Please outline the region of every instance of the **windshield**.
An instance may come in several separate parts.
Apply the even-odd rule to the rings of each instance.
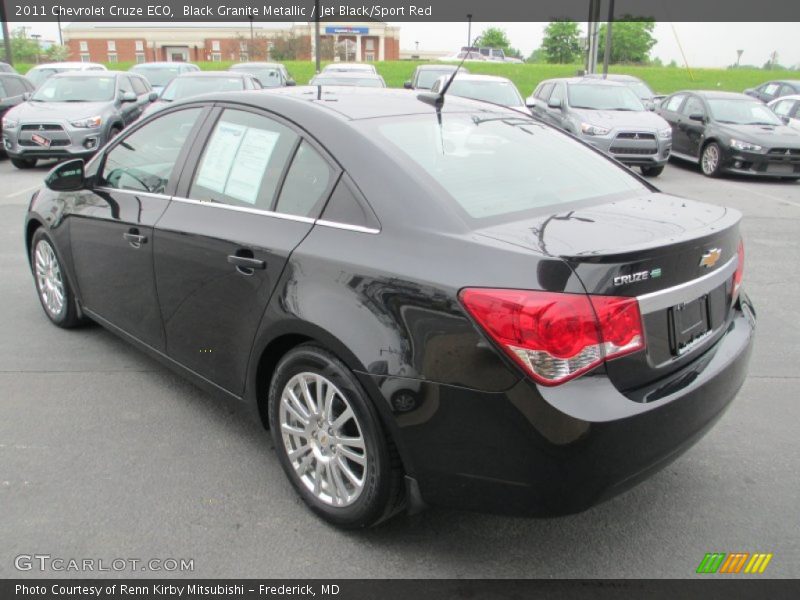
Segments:
[[[654,94],[650,88],[645,84],[641,82],[633,82],[626,85],[642,100],[650,100],[653,98]]]
[[[759,102],[747,99],[712,99],[707,99],[711,115],[715,120],[721,123],[744,125],[782,125],[782,121],[766,106]]]
[[[441,126],[435,114],[429,114],[385,120],[364,122],[362,126],[372,128],[389,143],[383,144],[398,162],[402,162],[432,178],[469,217],[475,219],[495,217],[615,194],[635,192],[643,193],[649,190],[627,171],[566,135],[526,117],[510,115],[479,116],[461,113],[441,113]]]
[[[282,79],[280,71],[275,68],[264,68],[252,67],[250,68],[231,68],[230,70],[249,74],[258,79],[262,86],[266,88],[281,87],[282,85]]]
[[[380,88],[384,87],[383,81],[377,78],[363,77],[336,77],[335,75],[329,76],[325,75],[316,76],[311,80],[310,85],[327,85],[350,86],[365,87]]]
[[[568,90],[569,105],[573,108],[580,109],[603,110],[644,111],[645,108],[640,99],[632,92],[630,88],[625,86],[574,84],[569,84]]]
[[[38,86],[53,75],[58,73],[77,69],[53,68],[35,68],[28,72],[26,76],[35,86]]]
[[[232,91],[240,91],[244,89],[243,79],[236,77],[181,77],[172,80],[164,90],[161,95],[161,100],[171,101],[208,93]]]
[[[419,72],[416,84],[416,88],[430,89],[438,78],[444,75],[449,76],[452,74],[453,70],[423,70]]]
[[[152,86],[157,87],[165,87],[169,82],[180,74],[180,67],[139,67],[132,70],[141,75],[147,79]]]
[[[32,101],[57,102],[100,102],[113,100],[115,92],[115,78],[108,76],[76,76],[53,77],[45,81],[32,96]]]
[[[523,106],[523,101],[516,88],[511,82],[495,81],[460,80],[455,79],[446,93],[454,95],[497,104],[505,106]]]

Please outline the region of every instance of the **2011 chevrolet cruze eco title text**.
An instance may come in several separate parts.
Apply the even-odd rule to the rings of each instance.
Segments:
[[[738,212],[663,194],[626,168],[569,135],[511,109],[448,96],[442,105],[401,90],[301,87],[265,92],[231,92],[179,102],[125,130],[85,166],[80,159],[58,165],[30,202],[25,234],[36,288],[46,315],[58,326],[73,327],[91,318],[211,392],[245,402],[270,428],[279,460],[304,502],[320,516],[342,527],[370,526],[404,509],[431,505],[540,516],[578,512],[621,491],[668,463],[707,431],[733,399],[745,378],[755,326],[754,310],[741,288],[744,260]]]

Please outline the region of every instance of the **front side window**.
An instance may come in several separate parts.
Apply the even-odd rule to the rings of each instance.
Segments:
[[[776,104],[773,109],[776,114],[780,116],[788,116],[795,101],[788,100],[784,100],[777,103]]]
[[[298,136],[287,127],[267,117],[248,112],[229,109],[223,112],[206,144],[189,193],[190,199],[221,203],[236,206],[271,210],[276,192],[286,165],[297,144]]]
[[[201,108],[192,108],[162,115],[128,135],[113,147],[106,155],[100,180],[103,185],[116,189],[158,193],[164,193],[168,185],[179,154],[201,112]]]
[[[686,96],[685,94],[677,94],[671,97],[670,97],[665,106],[665,110],[672,112],[677,112]]]
[[[564,99],[564,86],[561,84],[556,84],[548,101],[549,102],[558,100],[563,103]]]
[[[410,177],[434,182],[441,191],[440,198],[450,200],[470,219],[501,218],[510,215],[554,207],[571,202],[632,193],[647,193],[648,189],[627,171],[566,135],[529,118],[507,114],[486,114],[442,113],[441,123],[433,114],[364,122],[361,127],[374,129],[367,134],[379,137],[394,159],[408,170]]]
[[[333,172],[325,159],[307,142],[303,142],[298,148],[284,182],[276,208],[277,212],[298,216],[313,217],[318,214],[327,198],[329,189],[333,182]]]
[[[682,113],[688,116],[696,115],[700,115],[705,116],[705,109],[702,101],[698,98],[692,95],[686,102],[683,108]]]
[[[536,94],[536,98],[547,102],[554,86],[554,83],[546,83],[541,86]]]

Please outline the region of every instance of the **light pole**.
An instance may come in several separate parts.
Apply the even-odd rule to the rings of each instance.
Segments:
[[[36,63],[39,64],[40,62],[40,44],[39,39],[40,41],[41,35],[39,34],[31,34],[31,37],[35,40],[36,44]]]
[[[60,17],[60,13],[57,13],[57,21],[59,40],[59,45],[63,47],[63,37],[62,33]]]
[[[743,49],[739,49],[738,51],[737,49],[737,56],[736,67],[739,67],[740,63],[741,57],[744,51]]]
[[[609,0],[609,5],[607,25],[604,56],[603,71],[603,78],[606,79],[607,77],[611,51],[612,35],[612,30],[614,15],[614,0]]]
[[[5,51],[5,60],[9,65],[13,65],[13,60],[11,44],[5,10],[5,6],[4,2],[0,1],[0,24],[2,27],[3,43]]]
[[[320,4],[319,0],[315,0],[315,71],[318,75],[321,71],[321,59],[320,52],[321,54],[320,43]]]
[[[254,18],[252,14],[248,15],[250,26],[250,42],[248,50],[248,60],[253,60],[254,50],[254,35],[253,22]]]
[[[467,14],[468,24],[468,28],[467,47],[469,48],[471,45],[471,23],[473,15],[471,14]]]

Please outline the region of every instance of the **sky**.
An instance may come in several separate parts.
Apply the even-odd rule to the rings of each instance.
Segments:
[[[800,23],[657,23],[654,32],[658,42],[651,53],[652,58],[658,57],[666,64],[674,60],[680,65],[684,64],[678,41],[683,48],[689,67],[724,67],[735,63],[738,49],[743,49],[742,64],[763,65],[774,51],[778,52],[778,63],[787,66],[800,65]],[[401,48],[413,50],[417,41],[421,50],[436,50],[448,55],[467,43],[467,23],[417,23],[411,22],[389,23],[400,28]],[[519,48],[526,57],[541,44],[544,29],[548,23],[482,23],[472,23],[472,38],[488,27],[495,26],[505,30],[513,46]],[[29,33],[39,33],[46,39],[57,39],[57,29],[55,23],[12,23],[11,28],[24,24],[30,27]],[[585,34],[587,24],[581,23],[581,30]]]

